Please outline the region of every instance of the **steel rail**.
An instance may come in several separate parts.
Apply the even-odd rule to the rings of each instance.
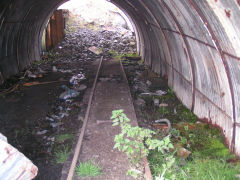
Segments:
[[[72,161],[67,178],[67,180],[72,180],[75,170],[75,169],[80,152],[84,135],[87,124],[89,117],[89,115],[91,107],[93,96],[94,94],[97,81],[101,67],[103,59],[103,56],[102,56],[98,66],[98,68],[94,82],[93,86],[91,90],[90,97],[88,103],[88,105],[84,120],[80,135],[78,139],[78,141],[75,149],[74,154]]]

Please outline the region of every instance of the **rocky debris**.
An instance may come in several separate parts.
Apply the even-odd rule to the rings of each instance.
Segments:
[[[161,126],[162,124],[164,127],[168,127],[167,128],[163,128],[166,132],[167,133],[171,130],[172,126],[170,120],[165,118],[163,119],[155,120],[155,123],[158,123],[156,124]],[[168,126],[165,126],[166,125]]]
[[[25,72],[29,78],[37,78],[37,75],[34,74],[30,71],[28,70]]]
[[[57,122],[59,123],[52,123],[50,124],[52,128],[55,128],[64,124],[61,122]]]
[[[52,70],[53,72],[57,72],[58,71],[55,65],[54,67],[53,65]]]
[[[100,49],[94,46],[91,47],[87,49],[97,55],[100,55],[102,52]]]
[[[158,107],[168,107],[168,104],[164,103],[162,103],[158,105],[160,106]]]
[[[160,101],[158,100],[160,99],[154,99],[153,102],[154,102],[154,106],[159,106]]]
[[[63,48],[58,50],[65,51],[66,46],[67,47],[72,47],[72,52],[73,58],[75,58],[81,60],[86,60],[86,58],[94,58],[98,57],[99,54],[102,54],[105,58],[106,56],[110,57],[109,51],[113,51],[119,53],[135,53],[136,51],[136,45],[132,46],[129,42],[134,42],[136,41],[135,37],[132,33],[131,31],[127,31],[124,35],[120,34],[121,29],[117,28],[116,31],[110,31],[102,29],[100,29],[97,32],[86,29],[77,29],[74,33],[68,34],[67,34],[65,40],[59,45]],[[89,53],[89,50],[93,52]]]
[[[146,82],[147,86],[151,86],[152,84],[152,82],[148,80]]]
[[[43,135],[47,133],[49,131],[47,130],[42,130],[44,131],[39,131],[35,134],[39,135]]]
[[[185,159],[189,157],[191,153],[191,152],[186,149],[182,147],[178,148],[178,149],[177,153],[178,157]]]
[[[87,86],[83,84],[79,85],[75,85],[73,88],[77,91],[82,91],[88,88],[87,87]]]
[[[161,96],[165,94],[166,94],[166,92],[161,90],[156,91],[155,93],[149,92],[141,93],[140,96]]]
[[[87,67],[94,61],[100,58],[100,55],[103,55],[105,59],[110,58],[113,56],[110,52],[114,52],[114,54],[129,53],[136,53],[136,42],[134,34],[132,32],[121,27],[104,27],[96,31],[85,28],[77,29],[73,32],[67,33],[64,39],[57,48],[47,53],[43,56],[42,60],[34,65],[26,72],[25,72],[27,76],[22,80],[27,82],[30,79],[35,78],[35,79],[39,78],[39,74],[48,75],[52,73],[58,74],[60,73],[64,74],[58,81],[66,81],[66,84],[62,87],[65,91],[58,95],[60,100],[56,100],[53,104],[52,109],[49,110],[48,114],[44,119],[48,125],[43,127],[36,127],[36,134],[42,137],[44,141],[48,141],[45,145],[47,150],[48,148],[49,154],[52,150],[52,146],[53,142],[50,136],[53,132],[61,132],[64,128],[64,120],[69,117],[73,107],[84,109],[84,103],[78,101],[79,95],[82,95],[89,85],[84,84],[88,79],[87,74],[89,73]],[[112,76],[114,77],[101,77],[100,81],[120,82],[121,78]],[[81,64],[81,68],[78,67],[73,64]],[[142,104],[145,104],[144,99]],[[76,98],[77,102],[74,102]]]
[[[144,106],[146,104],[145,100],[144,100],[141,98],[137,98],[137,100],[135,100],[135,104],[139,106]]]
[[[85,79],[85,75],[83,73],[79,73],[79,74],[72,76],[69,82],[71,83],[69,84],[75,85],[79,84],[81,81]]]
[[[161,96],[167,94],[167,92],[161,90],[157,90],[155,93],[159,96]]]
[[[77,97],[79,94],[80,93],[76,91],[72,89],[71,89],[64,85],[62,85],[62,88],[66,91],[64,92],[58,97],[62,100],[67,100],[68,99]]]

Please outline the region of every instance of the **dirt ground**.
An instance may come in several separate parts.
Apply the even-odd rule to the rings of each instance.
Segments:
[[[28,87],[24,87],[20,84],[17,90],[0,98],[0,132],[8,138],[8,142],[22,152],[38,166],[39,172],[37,179],[60,179],[61,165],[56,164],[54,158],[54,153],[57,147],[62,145],[55,142],[54,137],[59,134],[68,133],[76,133],[81,124],[78,120],[78,114],[84,111],[85,106],[79,107],[73,104],[80,104],[83,93],[71,103],[67,103],[58,99],[59,95],[64,91],[61,88],[62,84],[69,85],[68,81],[59,82]],[[45,74],[44,74],[42,78],[29,80],[30,82],[32,81],[47,82],[68,80],[71,76],[71,74],[67,74],[50,72]],[[63,124],[57,127],[52,127],[50,121],[45,118],[61,113],[66,113],[67,116],[58,121]],[[42,135],[37,135],[44,130],[48,131]],[[67,65],[76,67],[76,64],[69,64]]]

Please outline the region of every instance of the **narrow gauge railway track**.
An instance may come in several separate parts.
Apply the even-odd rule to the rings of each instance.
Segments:
[[[93,97],[96,86],[97,81],[102,64],[103,58],[103,56],[102,56],[98,66],[97,72],[95,78],[91,91],[87,109],[84,119],[82,129],[81,127],[81,132],[79,137],[77,143],[74,153],[74,155],[72,161],[67,178],[67,180],[72,180],[75,170],[75,169],[78,159],[82,144],[84,135],[86,128],[89,117],[89,115],[91,107]]]
[[[132,177],[126,176],[126,172],[129,167],[129,163],[127,158],[124,154],[112,149],[114,136],[120,131],[117,127],[113,128],[109,119],[112,110],[119,109],[123,109],[127,115],[132,121],[133,125],[138,125],[137,120],[129,87],[125,72],[121,62],[115,60],[103,61],[103,57],[101,57],[93,85],[89,96],[88,105],[83,124],[74,152],[69,171],[68,170],[67,180],[80,179],[74,175],[77,161],[85,161],[93,157],[97,157],[97,161],[103,166],[106,171],[99,179],[110,180],[132,180]],[[145,179],[151,180],[152,178],[146,157],[143,161],[145,172]],[[115,77],[114,81],[103,81],[97,82],[100,78],[100,73],[103,79],[107,77]],[[90,136],[86,142],[84,136]]]

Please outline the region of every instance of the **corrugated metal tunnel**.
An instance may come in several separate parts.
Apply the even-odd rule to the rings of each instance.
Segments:
[[[226,143],[236,154],[240,155],[240,79],[239,81],[240,73],[239,65],[240,55],[240,25],[239,21],[240,13],[240,0],[204,0],[200,1],[196,0],[112,0],[112,2],[125,12],[134,24],[138,41],[138,50],[149,66],[156,72],[168,79],[169,86],[173,88],[179,99],[201,119],[220,127],[226,138]],[[55,9],[66,0],[1,0],[0,3],[0,82],[15,74],[23,70],[36,60],[40,60],[42,34],[48,20]]]

